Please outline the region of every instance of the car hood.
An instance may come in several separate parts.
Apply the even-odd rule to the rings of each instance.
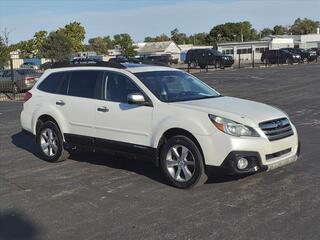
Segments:
[[[173,105],[177,107],[187,108],[192,109],[227,118],[240,123],[256,126],[261,122],[279,118],[287,117],[285,113],[278,109],[269,105],[248,100],[238,98],[230,97],[226,97],[222,96],[224,97],[210,98],[201,100],[197,100],[181,102],[171,103]]]

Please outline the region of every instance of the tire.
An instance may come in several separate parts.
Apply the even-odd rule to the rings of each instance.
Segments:
[[[43,159],[49,162],[60,162],[65,160],[70,156],[69,152],[64,149],[63,144],[63,140],[62,135],[58,127],[55,123],[51,121],[47,121],[42,124],[37,132],[36,137],[36,142],[38,146],[40,151],[39,151],[42,158]]]
[[[196,68],[198,65],[196,61],[192,61],[190,65],[192,69],[193,68]]]
[[[199,65],[201,69],[204,69],[208,66],[205,64],[199,64]]]
[[[187,137],[180,135],[171,138],[165,143],[161,150],[160,155],[160,165],[161,169],[169,184],[175,187],[183,189],[194,187],[201,185],[206,182],[207,178],[204,165],[204,160],[200,151],[196,144],[191,140]],[[184,155],[185,157],[181,156]]]
[[[292,64],[293,64],[293,62],[291,58],[286,58],[286,64],[289,64],[287,65]]]
[[[215,66],[216,70],[217,68],[221,69],[224,69],[224,67],[221,62],[222,61],[216,61]]]

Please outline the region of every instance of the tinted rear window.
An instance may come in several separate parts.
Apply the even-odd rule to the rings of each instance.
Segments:
[[[100,73],[99,71],[76,71],[72,72],[71,77],[69,81],[68,91],[68,95],[86,98],[95,98],[96,94],[96,86],[98,78],[98,77]]]
[[[47,92],[52,93],[56,93],[59,85],[62,80],[63,80],[64,74],[63,72],[56,72],[58,73],[53,73],[51,74],[46,78],[42,81],[38,87],[38,89]]]

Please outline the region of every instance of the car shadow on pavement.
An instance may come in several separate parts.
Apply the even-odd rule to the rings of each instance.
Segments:
[[[16,211],[8,211],[0,213],[0,239],[11,240],[21,239],[30,240],[38,239],[38,237],[41,231],[40,230],[38,226],[37,226],[29,219],[24,215]]]
[[[70,155],[69,159],[76,161],[85,162],[96,165],[106,166],[106,167],[114,169],[118,169],[127,171],[134,172],[139,175],[142,175],[149,178],[154,181],[159,182],[163,184],[167,184],[167,183],[161,174],[160,169],[153,164],[140,159],[134,159],[124,156],[121,154],[113,154],[101,152],[95,152],[95,153],[83,151],[76,151]]]
[[[38,158],[40,158],[40,153],[35,143],[35,140],[33,136],[23,131],[21,131],[11,136],[11,141],[14,145],[31,153]]]
[[[100,165],[105,166],[111,168],[134,172],[140,175],[143,175],[153,180],[167,185],[167,182],[161,173],[160,169],[154,165],[149,162],[144,161],[140,159],[134,159],[117,154],[103,153],[98,152],[96,153],[81,151],[77,151],[72,153],[69,159],[81,162],[85,162],[96,165]],[[39,151],[32,136],[32,135],[22,131],[11,136],[12,142],[14,145],[31,153],[36,157],[41,159]],[[222,183],[226,182],[238,180],[246,176],[233,176],[227,175],[224,171],[217,167],[208,167],[208,180],[206,184]]]

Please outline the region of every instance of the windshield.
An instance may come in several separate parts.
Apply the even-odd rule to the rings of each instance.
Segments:
[[[224,55],[222,53],[214,49],[211,49],[211,52],[215,55],[220,56]]]
[[[218,97],[220,96],[216,91],[206,85],[201,81],[195,77],[191,75],[184,72],[176,71],[155,71],[151,72],[147,72],[135,73],[135,76],[139,78],[158,99],[164,102],[173,102],[193,100]]]

